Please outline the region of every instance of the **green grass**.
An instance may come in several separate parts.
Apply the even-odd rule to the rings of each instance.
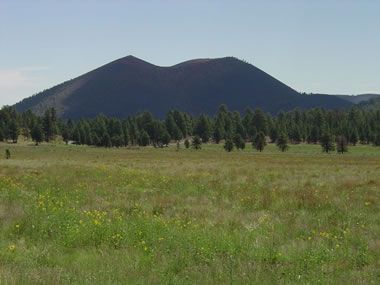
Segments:
[[[11,160],[0,159],[0,283],[63,283],[90,284],[133,283],[206,284],[247,283],[266,284],[281,283],[320,284],[379,284],[380,220],[379,207],[380,175],[380,149],[369,146],[351,147],[346,155],[322,154],[318,145],[292,145],[288,153],[280,153],[270,144],[263,153],[254,152],[249,145],[245,151],[228,153],[223,150],[221,145],[209,145],[198,151],[182,149],[176,152],[175,146],[163,149],[146,148],[134,149],[106,149],[80,146],[50,145],[33,146],[25,144],[17,145],[0,144],[0,156],[9,148],[12,156]]]

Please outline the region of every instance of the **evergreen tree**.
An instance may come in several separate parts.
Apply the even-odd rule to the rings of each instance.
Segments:
[[[347,139],[343,136],[337,136],[336,140],[337,152],[343,154],[343,153],[348,151],[347,144]]]
[[[380,132],[379,132],[373,136],[373,145],[376,146],[380,146]]]
[[[170,113],[167,113],[165,121],[166,128],[169,133],[171,137],[171,139],[179,141],[182,137],[182,133],[180,129],[177,125],[175,121],[174,116],[172,112],[168,112]]]
[[[203,114],[198,118],[198,120],[195,127],[194,134],[200,137],[201,138],[203,143],[207,143],[209,141],[211,133],[211,130],[210,123],[207,117]]]
[[[32,140],[35,142],[36,146],[43,141],[43,132],[42,128],[40,124],[36,123],[33,127],[31,133]]]
[[[335,150],[334,138],[333,137],[329,131],[325,131],[322,135],[320,139],[320,144],[322,148],[322,151],[328,153]]]
[[[357,143],[359,138],[358,132],[356,128],[353,128],[351,132],[350,141],[354,147]]]
[[[166,130],[165,128],[162,133],[160,139],[160,143],[161,141],[162,145],[168,146],[170,142],[171,137],[170,136],[170,135]]]
[[[17,122],[16,119],[14,119],[10,121],[8,128],[9,132],[9,136],[13,143],[17,143],[18,138],[19,134],[19,127]]]
[[[278,130],[277,126],[273,125],[272,127],[271,125],[269,132],[269,136],[271,140],[272,143],[276,142],[279,136],[278,131]]]
[[[234,146],[233,142],[232,142],[231,138],[226,138],[224,146],[224,148],[227,152],[231,152],[233,150]]]
[[[2,127],[0,123],[0,142],[4,141],[5,138],[4,133],[3,127]]]
[[[184,142],[184,144],[187,150],[190,146],[190,143],[188,138],[186,138]]]
[[[111,139],[109,134],[107,133],[109,132],[105,132],[103,135],[101,142],[102,146],[105,147],[111,147],[112,145]]]
[[[287,151],[288,149],[288,139],[286,135],[284,134],[286,133],[281,133],[278,137],[277,141],[276,142],[277,147],[283,152]]]
[[[256,138],[258,133],[256,127],[251,127],[250,134],[250,139],[253,143],[254,142]]]
[[[113,137],[112,135],[111,142],[112,146],[117,147],[117,148],[120,147],[124,145],[123,137],[120,135],[114,135]]]
[[[193,148],[197,150],[201,149],[201,146],[202,142],[199,136],[194,136],[192,140],[192,148]]]
[[[50,108],[45,111],[43,119],[43,127],[44,135],[46,142],[48,142],[53,139],[57,132],[57,127],[56,123],[57,123],[56,113],[54,108]]]
[[[75,125],[73,133],[73,140],[75,143],[76,144],[83,144],[82,141],[80,129],[80,127],[77,123],[77,125]]]
[[[130,142],[129,130],[129,126],[127,121],[123,122],[123,131],[124,139],[123,137],[124,145],[124,146],[128,146]]]
[[[252,144],[254,148],[258,151],[262,152],[263,151],[265,146],[266,146],[266,139],[265,135],[261,130],[256,136]]]
[[[234,136],[233,141],[235,145],[238,150],[240,149],[244,149],[245,147],[245,142],[241,135],[237,133]]]
[[[65,125],[63,125],[61,131],[62,138],[65,143],[68,144],[68,140],[69,141],[71,136],[69,127]]]
[[[233,126],[234,132],[234,133],[239,135],[243,138],[246,138],[246,132],[240,117],[240,113],[236,111],[232,113],[232,115],[234,127]]]
[[[183,136],[181,137],[186,137],[189,133],[190,126],[188,121],[187,114],[185,114],[177,110],[175,110],[171,113],[173,113],[173,117],[176,124],[180,131],[180,134]]]
[[[223,123],[221,119],[216,119],[215,125],[214,127],[213,138],[215,142],[215,143],[219,144],[219,143],[224,137],[224,127]]]
[[[93,145],[97,146],[101,146],[102,144],[101,140],[100,139],[96,132],[93,132],[90,134]]]
[[[253,127],[255,127],[257,131],[258,132],[262,132],[265,136],[267,133],[267,120],[265,115],[262,111],[262,110],[257,108],[254,112],[252,120]]]
[[[243,125],[245,130],[246,130],[246,138],[252,139],[255,134],[252,134],[252,128],[254,127],[252,123],[253,117],[253,112],[251,108],[247,108],[243,117],[242,122]]]
[[[143,130],[140,135],[138,144],[141,146],[146,146],[150,144],[150,139],[148,133],[144,130]]]
[[[290,138],[293,144],[299,144],[302,140],[301,134],[300,130],[298,126],[294,126],[291,132],[291,134]]]

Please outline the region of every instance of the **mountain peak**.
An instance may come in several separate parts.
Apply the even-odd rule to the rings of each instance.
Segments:
[[[149,64],[149,63],[143,60],[132,55],[127,55],[129,56],[126,56],[115,61],[117,62],[121,62],[125,64],[129,64],[144,63]]]

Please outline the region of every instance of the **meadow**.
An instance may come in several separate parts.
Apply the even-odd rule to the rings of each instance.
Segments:
[[[198,151],[182,147],[178,152],[175,146],[159,149],[150,147],[110,149],[59,144],[43,144],[37,147],[27,143],[0,145],[0,284],[243,284],[379,284],[380,224],[380,149],[370,146],[350,147],[347,154],[323,154],[319,145],[292,145],[287,153],[280,152],[271,144],[260,154],[249,146],[243,151],[224,152],[222,145],[205,145]],[[4,159],[5,148],[11,149],[11,160]]]

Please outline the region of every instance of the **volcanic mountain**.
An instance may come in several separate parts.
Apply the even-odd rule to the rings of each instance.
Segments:
[[[301,94],[254,66],[250,64],[232,57],[212,59],[199,59],[187,61],[170,67],[163,67],[154,65],[132,56],[128,56],[112,62],[87,73],[23,100],[15,105],[16,110],[23,111],[30,109],[34,112],[40,114],[50,107],[55,107],[59,116],[74,119],[89,117],[93,117],[100,113],[110,116],[123,117],[144,111],[148,111],[161,118],[171,109],[177,109],[195,115],[202,113],[211,114],[215,113],[220,104],[226,104],[229,109],[242,112],[248,107],[254,108],[258,107],[267,112],[275,113],[292,109],[298,107],[302,109],[315,107],[338,108],[352,106],[351,102],[334,96],[314,95],[307,95]]]

